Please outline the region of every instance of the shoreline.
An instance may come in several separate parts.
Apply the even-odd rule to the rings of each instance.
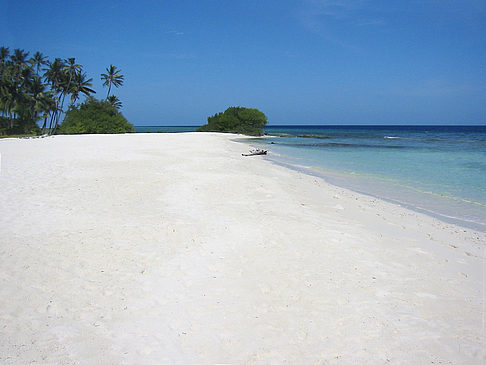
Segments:
[[[486,234],[447,223],[397,205],[329,184],[323,179],[283,167],[258,157],[241,157],[250,144],[233,142],[242,137],[212,133],[60,136],[38,139],[1,141],[0,204],[2,208],[0,290],[0,360],[6,363],[33,362],[162,363],[326,362],[335,363],[429,363],[433,361],[480,364],[486,359],[485,306]]]
[[[425,191],[415,187],[404,185],[402,181],[388,181],[382,177],[351,172],[347,172],[321,166],[314,161],[301,161],[295,160],[296,156],[291,154],[281,156],[279,152],[273,151],[273,145],[263,142],[257,142],[253,147],[264,148],[270,152],[266,159],[280,166],[321,178],[330,184],[362,194],[389,202],[438,219],[445,223],[458,225],[462,227],[486,233],[486,225],[481,218],[486,216],[486,208],[483,203],[458,196],[450,195],[434,191]],[[251,137],[242,142],[252,144]],[[272,136],[265,136],[265,138],[279,138]],[[456,214],[459,210],[463,216]],[[472,214],[473,219],[469,218]]]
[[[475,221],[448,215],[444,213],[436,212],[430,209],[419,207],[408,202],[399,200],[400,199],[380,196],[371,192],[363,191],[349,186],[345,186],[333,181],[329,181],[329,177],[324,174],[326,173],[321,173],[310,167],[306,167],[295,165],[283,161],[279,161],[278,158],[274,159],[270,156],[269,161],[285,168],[304,173],[305,174],[323,179],[328,184],[355,192],[355,193],[364,195],[373,198],[379,199],[415,212],[420,213],[439,220],[446,224],[451,224],[468,229],[481,232],[486,233],[486,224],[482,224]],[[333,174],[339,171],[332,171]]]

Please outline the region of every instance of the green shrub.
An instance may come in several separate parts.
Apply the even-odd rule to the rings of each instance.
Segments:
[[[264,134],[262,128],[266,125],[267,121],[265,114],[257,109],[240,107],[230,107],[225,112],[216,114],[212,116],[208,117],[208,123],[197,129],[197,131],[204,132],[217,132],[236,133],[255,136],[260,136]]]
[[[0,116],[0,135],[40,135],[40,128],[35,122],[28,118],[22,117],[18,117],[14,119],[10,120],[8,117]],[[13,125],[9,125],[11,121]]]
[[[100,100],[90,97],[78,107],[73,107],[66,112],[66,116],[63,122],[59,127],[55,134],[106,134],[129,133],[133,133],[134,129],[133,125],[129,123],[125,117],[119,112],[115,106],[111,105],[108,101]]]

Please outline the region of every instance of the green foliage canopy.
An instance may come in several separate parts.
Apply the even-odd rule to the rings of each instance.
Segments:
[[[75,103],[81,95],[89,95],[95,92],[92,88],[91,80],[83,70],[82,65],[76,63],[75,58],[62,59],[58,58],[51,62],[41,52],[37,52],[29,59],[29,53],[21,49],[14,49],[11,54],[9,47],[0,47],[0,135],[40,133],[53,133],[56,129],[63,114],[66,97],[70,96],[71,104]],[[38,121],[43,121],[42,129],[38,126]]]
[[[56,132],[63,115],[65,115],[65,102],[70,102],[69,109],[74,110],[73,106],[83,95],[88,96],[96,92],[92,88],[92,81],[83,70],[83,66],[77,63],[74,57],[65,59],[55,58],[52,62],[40,52],[36,52],[29,59],[29,53],[21,49],[14,49],[12,53],[8,47],[0,47],[0,135],[43,133],[52,134]],[[121,102],[115,95],[110,95],[111,87],[118,87],[123,85],[124,77],[116,66],[110,65],[106,70],[107,74],[101,74],[101,78],[108,89],[107,100],[119,110],[122,106]],[[43,120],[42,128],[37,124]]]
[[[57,134],[105,134],[128,133],[133,133],[134,129],[133,125],[129,123],[125,117],[109,101],[103,100],[98,100],[90,96],[87,100],[78,107],[73,106],[66,112],[66,116],[63,122],[57,130]]]
[[[236,133],[255,136],[260,136],[264,134],[262,129],[267,123],[267,119],[264,113],[255,108],[235,107],[230,107],[225,112],[216,114],[212,116],[208,117],[208,123],[199,128],[197,131],[204,132],[217,132]]]

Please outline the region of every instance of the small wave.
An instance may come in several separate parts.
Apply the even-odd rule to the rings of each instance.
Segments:
[[[308,165],[294,164],[295,167],[302,169],[312,169],[313,167],[314,166]]]
[[[296,144],[288,143],[279,143],[279,145],[299,148],[302,147],[310,147],[333,148],[359,148],[380,149],[405,149],[410,148],[406,146],[388,145],[379,145],[363,144],[341,143],[330,142],[326,143],[324,142],[318,143],[300,143]]]
[[[295,135],[283,133],[276,133],[266,132],[265,135],[267,137],[283,137],[290,138],[295,137]]]
[[[302,138],[306,138],[323,139],[328,139],[331,137],[324,135],[307,134],[303,134],[305,135],[298,135],[298,137]]]
[[[414,208],[425,213],[429,213],[429,215],[438,217],[438,218],[442,217],[453,221],[453,223],[457,223],[461,224],[468,223],[475,225],[477,227],[473,227],[477,230],[478,226],[483,228],[482,229],[486,228],[486,224],[479,220],[475,219],[467,218],[463,216],[458,216],[447,214],[442,212],[438,212],[437,210],[425,208],[421,206],[417,205],[413,205],[406,203],[402,203],[405,207],[409,207]],[[389,200],[393,201],[392,199]]]
[[[395,136],[385,136],[382,138],[387,139],[401,139],[401,137]]]
[[[407,184],[402,185],[408,189],[418,192],[420,194],[425,194],[433,196],[440,199],[449,199],[456,202],[470,204],[482,207],[486,207],[486,202],[483,202],[462,197],[453,195],[451,193],[441,192],[435,192],[424,188],[411,186]]]

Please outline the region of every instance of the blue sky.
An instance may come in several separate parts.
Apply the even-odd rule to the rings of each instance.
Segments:
[[[126,79],[124,86],[113,91],[124,103],[123,113],[134,125],[203,125],[208,116],[232,106],[254,107],[263,111],[272,124],[486,124],[486,0],[244,0],[114,1],[0,0],[0,23],[1,45],[33,52],[39,50],[51,59],[75,57],[93,79],[98,98],[106,95],[99,76],[111,63],[121,68]]]

